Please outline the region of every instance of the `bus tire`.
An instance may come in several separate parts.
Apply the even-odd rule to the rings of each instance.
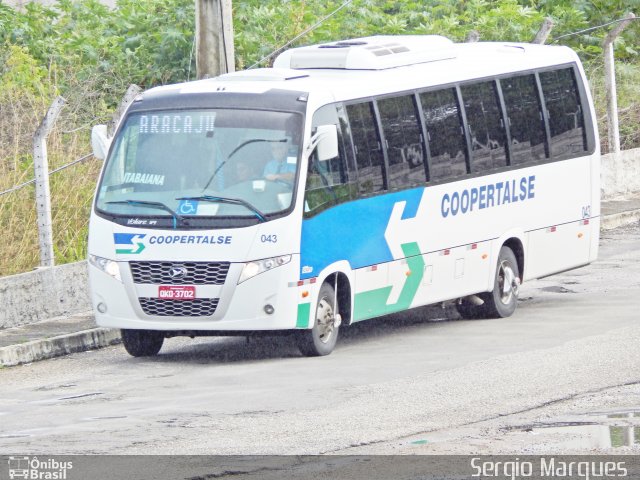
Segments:
[[[155,356],[160,350],[164,341],[164,335],[162,332],[149,330],[144,330],[122,329],[121,334],[122,341],[126,351],[132,356],[137,357]]]
[[[328,355],[334,350],[337,340],[340,327],[335,325],[335,292],[333,287],[328,283],[324,283],[320,289],[318,300],[315,311],[314,324],[311,329],[296,332],[298,348],[303,355],[310,357]]]
[[[480,296],[484,301],[483,310],[486,318],[503,318],[511,316],[516,311],[520,281],[518,264],[515,256],[513,252],[509,247],[503,246],[500,251],[494,281],[494,287],[492,291],[481,294]]]

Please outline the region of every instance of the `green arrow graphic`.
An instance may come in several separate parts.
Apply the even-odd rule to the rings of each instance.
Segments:
[[[136,242],[137,250],[132,249],[134,248],[120,249],[116,249],[116,254],[139,254],[146,248],[143,242]]]

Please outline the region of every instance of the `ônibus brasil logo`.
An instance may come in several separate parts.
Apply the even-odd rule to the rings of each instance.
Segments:
[[[8,457],[9,477],[11,480],[20,478],[31,480],[67,480],[67,471],[73,469],[73,462],[69,461],[60,461],[50,458],[43,460],[36,457],[31,458],[27,456],[12,456]]]
[[[143,234],[115,233],[113,233],[116,250],[116,254],[139,254],[145,249],[145,245],[141,240],[147,235]]]

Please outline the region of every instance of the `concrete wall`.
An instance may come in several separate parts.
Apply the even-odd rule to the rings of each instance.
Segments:
[[[46,319],[89,311],[91,308],[88,287],[87,263],[83,261],[49,268],[45,268],[26,273],[5,277],[0,277],[0,329],[27,324]]]
[[[640,191],[640,148],[623,151],[618,155],[612,154],[603,155],[602,160],[601,180],[602,184],[602,199],[607,200],[624,198],[632,194],[638,194]]]

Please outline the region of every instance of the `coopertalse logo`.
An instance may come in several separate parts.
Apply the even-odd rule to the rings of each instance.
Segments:
[[[114,233],[114,242],[116,250],[115,249],[116,254],[139,254],[145,249],[145,245],[143,241],[145,234]]]
[[[56,480],[66,480],[68,477],[67,472],[73,468],[73,462],[69,461],[60,461],[52,458],[40,459],[36,457],[31,458],[27,456],[10,456],[8,460],[9,474],[10,479]]]

